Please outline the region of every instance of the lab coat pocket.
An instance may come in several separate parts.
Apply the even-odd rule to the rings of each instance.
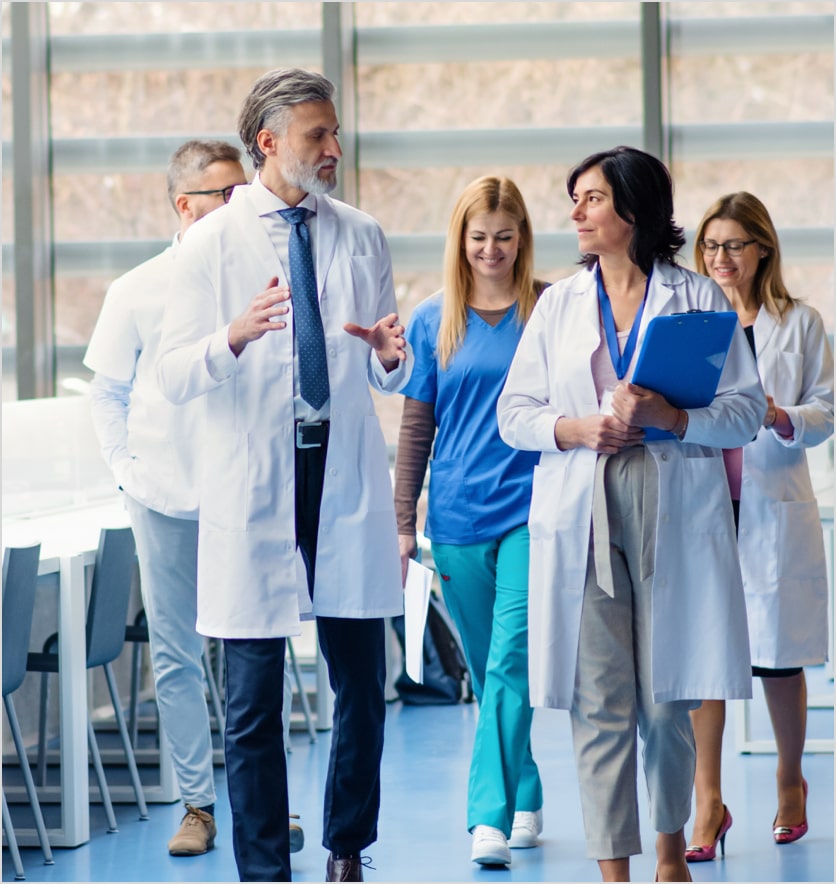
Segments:
[[[771,395],[778,405],[795,405],[799,400],[803,378],[803,354],[794,352],[778,352],[776,356],[773,369],[763,383],[764,389],[767,394]]]
[[[533,475],[532,498],[529,519],[529,530],[532,541],[553,537],[561,524],[565,522],[560,505],[563,498],[563,489],[566,478],[566,469],[564,464],[551,463],[535,465]]]
[[[382,317],[377,314],[380,288],[379,279],[379,258],[373,254],[369,256],[348,256],[348,267],[352,281],[348,289],[353,295],[353,310],[348,311],[352,314],[346,317],[346,322],[353,322],[365,327],[369,327]]]
[[[146,463],[133,456],[121,486],[126,493],[150,509],[160,512],[165,512],[166,494],[164,489],[171,486],[171,482],[166,480],[164,476],[150,474]]]
[[[731,506],[729,488],[722,457],[686,456],[682,458],[681,491],[678,500],[692,508],[688,521],[688,530],[695,533],[714,534],[724,534],[728,529],[728,523],[717,515],[725,509],[731,521]]]
[[[809,578],[815,571],[810,564],[818,558],[811,553],[821,551],[818,557],[823,558],[824,549],[820,516],[817,501],[787,501],[775,503],[777,531],[775,550],[776,550],[777,572],[779,579],[796,578]]]
[[[388,454],[379,421],[376,416],[367,415],[363,419],[363,438],[362,453],[364,468],[363,476],[355,477],[354,482],[359,482],[361,494],[368,490],[368,512],[391,511],[393,504],[391,480],[388,469]]]
[[[204,448],[202,494],[200,505],[200,521],[208,528],[231,532],[246,531],[248,506],[250,491],[248,479],[249,469],[248,434],[229,432],[220,434]]]

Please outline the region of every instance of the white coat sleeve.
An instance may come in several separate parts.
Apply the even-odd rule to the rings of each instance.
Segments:
[[[545,299],[541,298],[534,310],[522,334],[504,386],[497,403],[497,416],[500,435],[504,442],[513,448],[536,451],[558,451],[553,429],[560,414],[550,401],[550,386],[548,370],[548,317],[544,309]]]
[[[397,392],[405,387],[411,375],[414,362],[414,356],[408,343],[406,347],[407,358],[391,371],[387,373],[374,350],[370,349],[367,375],[369,383],[374,389],[383,394],[388,394]],[[380,260],[380,273],[378,289],[378,304],[375,317],[379,319],[392,313],[398,313],[397,302],[395,294],[390,252],[382,230],[378,229],[379,240],[378,245]]]
[[[793,438],[784,438],[772,429],[774,437],[787,448],[803,448],[815,446],[826,440],[834,433],[834,369],[833,356],[821,316],[816,311],[810,310],[805,314],[806,326],[803,332],[803,346],[802,381],[800,394],[797,403],[775,403],[785,410],[794,427]],[[794,317],[790,314],[785,321],[791,321]]]
[[[119,487],[130,491],[129,473],[133,462],[128,447],[128,436],[127,423],[132,383],[115,380],[96,372],[90,386],[90,404],[92,421],[104,461],[112,472]]]
[[[228,346],[228,322],[218,327],[218,293],[216,289],[218,274],[213,272],[212,261],[208,249],[199,238],[186,236],[180,246],[174,265],[169,300],[165,311],[157,367],[157,378],[163,394],[174,404],[181,404],[203,394],[225,382],[237,371],[237,359]]]

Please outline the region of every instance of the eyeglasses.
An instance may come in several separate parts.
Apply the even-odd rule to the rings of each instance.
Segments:
[[[703,254],[715,255],[721,247],[724,249],[727,255],[733,256],[737,256],[741,254],[746,246],[756,243],[757,239],[753,239],[746,241],[733,239],[722,243],[719,243],[712,240],[700,240],[698,244]]]
[[[182,192],[186,195],[222,195],[223,201],[224,203],[228,203],[234,190],[238,185],[234,184],[221,189],[216,189],[192,191]]]

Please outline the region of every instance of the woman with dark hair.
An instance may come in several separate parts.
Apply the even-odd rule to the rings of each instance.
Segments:
[[[778,235],[765,205],[751,193],[739,192],[721,197],[708,209],[698,227],[695,248],[696,268],[719,283],[736,311],[755,355],[769,406],[756,438],[744,447],[723,451],[739,534],[739,550],[746,597],[753,675],[760,677],[776,741],[778,809],[773,822],[773,839],[778,845],[793,842],[807,833],[807,784],[802,773],[802,756],[805,742],[807,702],[804,667],[826,661],[828,630],[826,559],[819,513],[804,450],[832,436],[834,423],[833,357],[820,313],[790,296],[782,278]],[[697,747],[696,812],[693,835],[685,857],[692,862],[714,860],[718,843],[722,849],[733,818],[723,801],[721,786],[721,756],[726,707],[723,700],[708,700],[691,713]]]
[[[629,856],[641,852],[637,799],[637,730],[644,743],[643,760],[656,843],[658,881],[690,881],[685,858],[684,826],[690,814],[695,752],[689,710],[702,698],[750,697],[751,683],[744,599],[721,449],[745,443],[755,434],[767,406],[743,331],[736,328],[714,400],[708,407],[684,410],[629,380],[649,321],[656,316],[698,310],[729,310],[722,292],[711,280],[677,266],[674,257],[683,242],[682,230],[673,223],[672,181],[663,163],[638,149],[622,147],[590,156],[570,173],[567,183],[584,269],[545,291],[527,324],[498,404],[499,433],[510,446],[542,452],[534,477],[530,517],[529,639],[532,704],[570,710],[588,853],[606,881],[629,881]],[[646,440],[643,428],[669,430],[669,438]],[[711,630],[693,629],[700,622],[711,622]]]
[[[530,746],[531,707],[529,703],[527,621],[528,530],[526,526],[536,454],[514,450],[499,438],[495,404],[525,324],[545,284],[534,280],[533,232],[521,192],[510,179],[486,175],[467,185],[452,210],[445,251],[443,291],[423,301],[413,312],[405,335],[416,353],[413,374],[406,388],[395,474],[395,500],[404,577],[409,558],[416,555],[416,508],[432,448],[426,527],[445,602],[460,633],[480,711],[475,738],[468,790],[468,828],[473,834],[471,859],[482,865],[510,864],[512,848],[533,848],[542,829],[542,785]]]

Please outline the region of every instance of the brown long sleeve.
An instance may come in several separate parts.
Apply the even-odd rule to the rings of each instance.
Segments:
[[[399,535],[416,535],[417,503],[421,493],[436,429],[433,404],[405,396],[396,455],[394,501]]]

